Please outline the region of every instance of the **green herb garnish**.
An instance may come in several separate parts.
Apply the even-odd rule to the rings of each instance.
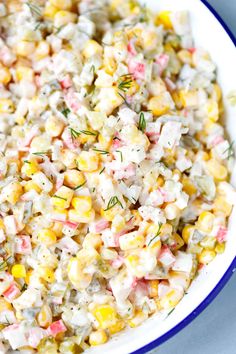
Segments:
[[[131,106],[127,101],[125,97],[119,92],[118,91],[118,95],[124,100],[124,102],[128,108],[131,108]]]
[[[99,175],[103,173],[105,169],[105,166],[99,173]]]
[[[24,163],[30,164],[32,163],[28,160],[24,160]]]
[[[79,132],[72,128],[69,128],[71,133],[71,136],[72,140],[75,139],[80,136],[80,132]]]
[[[160,222],[158,224],[158,229],[156,235],[149,241],[148,246],[152,243],[153,240],[159,236],[161,232],[161,228],[163,224]]]
[[[90,73],[91,71],[94,75],[95,71],[95,66],[93,64],[90,69]]]
[[[35,152],[31,154],[38,156],[41,156],[44,157],[42,156],[48,154],[48,151],[44,151],[40,152]]]
[[[8,266],[8,265],[7,261],[13,256],[9,256],[7,259],[1,262],[0,263],[0,271],[1,271],[5,270]]]
[[[167,315],[166,318],[170,316],[173,311],[176,309],[174,308],[171,310],[170,311]]]
[[[95,151],[101,154],[101,155],[105,155],[109,154],[109,151],[97,149],[95,148],[92,150]]]
[[[76,187],[75,186],[74,190],[77,190],[86,184],[86,181]]]
[[[143,111],[142,113],[141,111],[138,124],[138,129],[142,131],[144,134],[144,132],[146,129],[146,121],[144,115]]]
[[[80,134],[81,133],[86,135],[97,136],[97,133],[92,132],[87,130],[80,130]]]
[[[131,74],[128,74],[120,76],[120,78],[118,82],[118,89],[121,91],[126,92],[131,88],[133,81],[132,76]]]
[[[61,113],[67,118],[69,113],[71,112],[69,108],[66,108],[62,110]]]
[[[116,152],[120,153],[120,157],[122,163],[123,161],[123,154],[120,150],[116,150]]]
[[[29,8],[32,15],[35,16],[35,15],[39,17],[41,17],[42,14],[41,13],[40,7],[39,7],[36,5],[32,3],[28,2],[26,4]]]
[[[21,291],[25,291],[28,287],[28,286],[25,282],[21,289]]]
[[[123,207],[120,201],[117,196],[112,196],[114,197],[111,197],[109,201],[106,209],[103,210],[106,211],[107,211],[114,207],[114,206],[118,204],[119,205],[122,207],[123,210]]]
[[[67,201],[67,199],[59,196],[58,195],[54,195],[54,197],[62,200]]]
[[[227,153],[227,160],[228,160],[232,157],[234,157],[234,141],[232,141],[229,146],[223,153],[223,154],[226,153]]]

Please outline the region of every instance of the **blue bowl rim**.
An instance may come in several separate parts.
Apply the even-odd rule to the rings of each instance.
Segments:
[[[236,255],[234,259],[220,280],[214,288],[209,294],[190,314],[174,327],[170,330],[155,340],[146,345],[141,348],[134,351],[130,354],[144,354],[154,349],[175,335],[179,332],[194,320],[216,297],[224,287],[229,280],[236,269]],[[208,9],[211,12],[221,25],[232,41],[235,47],[236,45],[236,39],[232,32],[221,17],[211,5],[205,0],[200,0]]]

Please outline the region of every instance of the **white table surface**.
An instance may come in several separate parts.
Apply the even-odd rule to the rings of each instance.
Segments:
[[[213,302],[196,319],[178,334],[153,351],[151,353],[160,354],[236,354],[236,275],[235,273],[225,287]],[[234,34],[236,37],[236,0],[207,0],[217,11]]]

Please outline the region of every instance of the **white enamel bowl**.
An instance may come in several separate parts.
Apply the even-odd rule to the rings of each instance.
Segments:
[[[204,270],[201,273],[192,284],[188,291],[188,296],[185,296],[172,313],[165,320],[158,315],[152,317],[139,327],[134,329],[129,329],[117,335],[104,345],[88,350],[87,353],[118,354],[126,354],[133,353],[137,354],[146,353],[150,350],[156,347],[174,335],[182,329],[204,310],[220,291],[229,279],[231,275],[236,267],[236,208],[234,208],[229,224],[228,240],[225,253],[215,258],[213,262]],[[236,88],[235,84],[236,74],[236,57],[235,40],[223,22],[210,6],[202,0],[143,0],[139,2],[147,4],[147,7],[156,11],[164,9],[171,10],[188,10],[190,14],[193,34],[196,46],[204,48],[208,50],[218,69],[218,81],[222,88],[226,108],[225,121],[227,131],[232,141],[236,139],[236,109],[229,106],[226,97],[229,92]],[[236,187],[236,167],[232,176],[232,182]]]

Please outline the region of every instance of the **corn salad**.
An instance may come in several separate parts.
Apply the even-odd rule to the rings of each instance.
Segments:
[[[134,328],[157,312],[170,311],[178,304],[200,269],[224,251],[227,234],[227,222],[235,200],[235,192],[229,181],[234,159],[233,144],[228,141],[220,121],[223,110],[221,90],[216,80],[216,68],[208,53],[203,49],[194,47],[188,13],[164,11],[154,14],[134,0],[5,0],[0,3],[0,264],[0,350],[3,354],[15,349],[29,353],[77,353],[108,341],[110,337],[128,327]]]

